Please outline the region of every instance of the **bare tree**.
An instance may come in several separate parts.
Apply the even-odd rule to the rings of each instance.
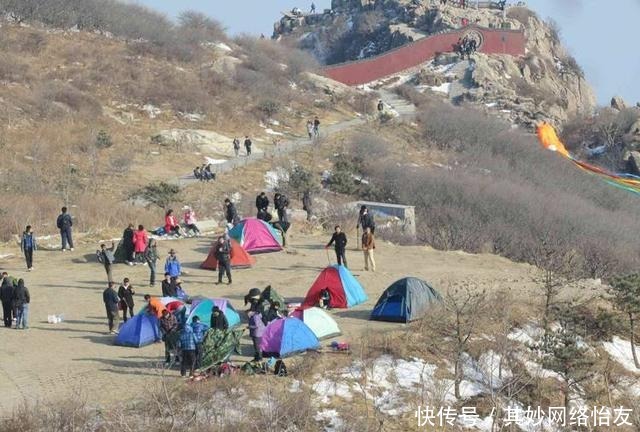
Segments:
[[[609,294],[611,295],[610,300],[616,309],[627,315],[629,322],[629,330],[630,342],[634,363],[636,368],[640,369],[640,363],[638,359],[635,347],[635,322],[637,317],[640,312],[640,273],[629,274],[629,275],[614,277],[608,290]]]

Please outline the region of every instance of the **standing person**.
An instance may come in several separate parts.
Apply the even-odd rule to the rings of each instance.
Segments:
[[[285,195],[280,193],[276,193],[274,197],[274,206],[277,211],[278,221],[287,223],[288,221],[286,210],[289,205],[288,199]]]
[[[375,272],[376,268],[375,259],[374,260],[375,240],[374,235],[371,231],[370,227],[366,227],[362,236],[362,248],[364,256],[364,268],[367,272],[371,266],[371,271]]]
[[[380,99],[378,102],[377,107],[377,111],[378,109],[379,114],[382,114],[384,110],[384,102]]]
[[[307,215],[306,219],[308,220],[306,221],[311,221],[313,214],[313,202],[311,197],[311,193],[307,190],[303,192],[302,200],[303,210],[305,211]]]
[[[161,311],[161,316],[159,320],[159,324],[162,335],[162,341],[164,342],[165,350],[165,363],[167,366],[171,364],[171,352],[175,349],[177,340],[179,336],[178,331],[178,323],[174,315],[165,309]]]
[[[174,278],[171,277],[170,273],[165,272],[163,280],[161,284],[162,290],[162,297],[176,297],[176,286],[174,282]]]
[[[67,245],[72,252],[74,249],[72,235],[72,228],[73,224],[72,217],[67,211],[67,206],[61,208],[61,213],[58,217],[56,223],[57,226],[60,231],[62,246],[62,250],[63,252],[67,250]]]
[[[252,141],[251,140],[248,135],[245,137],[244,144],[246,151],[247,156],[250,156],[251,154]]]
[[[258,213],[258,215],[263,212],[267,213],[270,202],[265,192],[263,190],[256,198],[255,205],[257,209]]]
[[[21,250],[24,254],[28,271],[33,271],[33,253],[37,248],[36,239],[32,231],[31,225],[27,225],[22,235],[21,244]]]
[[[109,332],[111,334],[117,334],[117,330],[119,320],[118,307],[119,299],[117,294],[114,288],[114,283],[109,281],[108,287],[104,290],[103,295],[103,301],[105,305],[108,322]]]
[[[224,236],[220,236],[216,244],[215,249],[214,255],[218,263],[218,280],[217,285],[222,283],[223,276],[226,272],[229,286],[232,282],[231,269],[231,249],[230,242],[226,240]]]
[[[189,206],[184,207],[185,212],[183,216],[183,219],[185,226],[187,234],[191,231],[196,236],[200,236],[200,231],[196,225],[197,220],[195,211]]]
[[[260,347],[262,338],[265,328],[261,313],[257,312],[249,312],[249,321],[248,325],[250,336],[251,337],[255,354],[254,355],[254,360],[258,361],[262,361],[262,353]]]
[[[149,240],[148,234],[143,225],[139,225],[137,231],[134,232],[133,239],[136,265],[137,264],[147,265],[147,262],[145,258],[145,253]]]
[[[192,320],[191,326],[195,337],[196,342],[195,363],[195,368],[198,369],[201,367],[203,351],[202,346],[206,332],[209,330],[209,326],[206,324],[201,322],[199,316],[194,316]]]
[[[164,228],[167,235],[171,235],[180,236],[180,227],[175,216],[173,214],[173,209],[168,209],[165,215],[165,224]]]
[[[180,333],[178,345],[181,351],[181,375],[183,378],[186,374],[187,367],[189,370],[189,376],[190,378],[194,376],[194,372],[196,359],[196,351],[197,341],[192,327],[188,325],[185,325]]]
[[[313,127],[314,136],[317,138],[318,138],[320,133],[319,134],[320,121],[318,117],[316,115],[313,122],[314,129]]]
[[[134,315],[133,309],[134,307],[134,301],[133,296],[135,293],[132,286],[131,286],[129,278],[124,278],[123,283],[119,288],[118,295],[123,313],[123,320],[126,324],[128,318],[127,317],[127,310],[129,313],[129,315],[132,319]]]
[[[362,205],[360,209],[357,225],[357,228],[361,227],[364,233],[365,228],[370,228],[372,234],[375,234],[375,222],[373,216],[369,211],[366,205]]]
[[[107,248],[104,243],[100,243],[100,251],[98,252],[99,256],[98,257],[100,262],[102,262],[105,268],[106,274],[107,272],[108,283],[113,283],[112,266],[115,262],[115,254],[114,256],[115,245],[113,241],[110,248]]]
[[[240,221],[237,210],[234,203],[227,197],[224,202],[225,208],[225,217],[227,224],[236,225]]]
[[[14,288],[12,282],[8,276],[7,272],[3,272],[1,280],[2,282],[0,286],[0,300],[2,304],[3,312],[4,326],[10,328],[14,317],[13,314],[14,307],[13,309]]]
[[[212,309],[210,327],[211,329],[220,330],[227,330],[229,327],[228,321],[226,317],[222,311],[219,307],[214,305]]]
[[[314,3],[312,1],[310,11],[311,14],[315,14],[316,10],[316,7]]]
[[[126,264],[133,266],[134,264],[134,255],[135,251],[134,236],[134,225],[130,223],[124,231],[122,237],[122,245],[124,249],[126,255],[125,260]]]
[[[346,253],[347,239],[346,234],[341,231],[341,227],[336,224],[334,232],[329,242],[324,248],[328,248],[335,243],[335,251],[338,265],[343,265],[347,267]]]
[[[153,287],[156,281],[156,266],[158,258],[157,243],[154,238],[149,239],[147,247],[144,253],[144,257],[149,267],[150,273],[150,280],[149,285]]]
[[[309,138],[312,139],[314,135],[314,125],[312,120],[308,120],[306,124],[306,128],[308,133]]]
[[[27,288],[24,284],[24,280],[19,278],[17,285],[14,290],[14,296],[13,305],[16,312],[16,329],[22,328],[23,329],[28,329],[28,314],[30,299],[30,294]]]
[[[233,141],[233,147],[234,153],[236,158],[239,157],[240,147],[240,141],[236,136]]]
[[[179,277],[181,274],[181,264],[178,258],[174,249],[171,249],[165,263],[165,273],[168,273],[172,277]]]

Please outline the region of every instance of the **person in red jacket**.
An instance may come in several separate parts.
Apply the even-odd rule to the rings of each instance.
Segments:
[[[137,231],[134,232],[133,239],[134,248],[135,254],[135,258],[136,264],[146,265],[145,254],[146,249],[148,244],[148,235],[143,225],[139,225]]]
[[[181,234],[181,229],[176,217],[173,214],[173,210],[169,209],[166,213],[165,218],[165,224],[164,228],[167,235],[171,235],[180,236]]]

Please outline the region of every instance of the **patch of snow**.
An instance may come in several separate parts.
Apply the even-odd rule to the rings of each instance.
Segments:
[[[216,47],[224,51],[230,52],[233,51],[231,47],[230,47],[226,44],[222,42],[217,42],[219,43],[215,43],[215,47]]]
[[[606,350],[610,357],[623,366],[628,371],[636,373],[640,373],[640,369],[637,369],[634,364],[630,341],[625,340],[614,335],[612,342],[604,342],[601,346]],[[636,346],[636,353],[639,358],[640,356],[640,351]]]
[[[284,134],[280,132],[277,132],[273,130],[270,128],[266,128],[265,131],[268,134],[278,136],[283,136]]]
[[[292,81],[289,82],[289,87],[294,90],[298,88],[298,87],[297,83],[296,83]]]
[[[0,254],[0,259],[6,259],[14,256],[15,255],[10,253],[8,254]]]
[[[272,119],[270,119],[269,122],[271,125],[278,126],[280,125],[280,122],[276,120]]]
[[[142,111],[146,112],[150,119],[155,119],[158,115],[162,113],[162,111],[158,108],[153,105],[149,104],[147,104],[142,107]]]
[[[338,383],[326,378],[321,378],[312,385],[312,390],[319,395],[320,402],[327,405],[333,397],[340,397],[347,400],[352,400],[352,395],[350,385],[343,383]]]
[[[281,181],[288,181],[289,177],[288,171],[281,167],[279,167],[274,170],[268,171],[264,174],[264,179],[267,191],[273,191],[278,188]]]
[[[302,391],[301,384],[301,383],[299,380],[295,379],[293,379],[289,387],[288,391],[292,393],[298,393]]]
[[[227,160],[223,159],[214,159],[209,157],[205,157],[206,162],[207,164],[216,165],[222,164],[227,162]]]
[[[435,92],[443,93],[448,95],[450,91],[450,89],[451,83],[446,82],[448,83],[444,83],[439,86],[429,86],[430,89]]]
[[[340,418],[337,411],[334,409],[324,409],[326,410],[319,411],[314,418],[316,421],[325,423],[324,432],[335,432],[343,430],[343,422]]]
[[[189,121],[194,122],[202,121],[205,117],[203,114],[193,113],[179,113],[181,117],[185,120]]]
[[[514,329],[507,335],[508,339],[516,341],[526,345],[531,345],[535,343],[537,339],[541,337],[544,332],[542,328],[531,324],[527,324],[520,329]]]
[[[489,108],[492,108],[497,106],[498,105],[497,102],[492,102],[490,103],[486,103],[485,106]]]

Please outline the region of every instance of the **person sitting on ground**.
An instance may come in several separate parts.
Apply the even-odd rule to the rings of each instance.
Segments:
[[[203,181],[202,173],[200,167],[198,166],[196,166],[193,172],[196,179],[200,181]]]
[[[183,378],[186,374],[186,370],[189,369],[189,378],[194,377],[194,373],[196,360],[196,351],[197,341],[192,327],[188,325],[185,325],[180,333],[178,344],[179,349],[180,347],[182,361],[181,362],[181,375]]]
[[[234,226],[240,221],[237,210],[234,203],[228,198],[224,199],[225,211],[225,218],[227,223]]]
[[[214,180],[215,180],[216,176],[215,173],[212,172],[212,164],[210,163],[206,165],[204,169],[205,175],[207,181]]]
[[[182,274],[181,264],[174,249],[171,249],[165,263],[165,273],[169,273],[170,277],[178,277]]]
[[[263,321],[266,326],[270,322],[280,318],[283,318],[283,314],[279,311],[280,307],[280,306],[279,302],[276,302],[272,301],[271,300],[269,309],[267,310],[263,316]]]
[[[330,309],[331,296],[330,292],[328,288],[324,288],[326,289],[321,290],[319,298],[319,304],[320,308],[325,309]]]
[[[173,209],[169,209],[166,213],[165,218],[165,224],[164,228],[167,235],[171,235],[180,236],[181,232],[180,226],[176,218],[173,213]]]
[[[133,233],[133,239],[135,258],[135,264],[147,265],[147,262],[145,258],[145,253],[149,240],[148,234],[143,225],[139,225],[137,230]]]
[[[163,312],[167,310],[163,303],[158,298],[150,296],[149,294],[144,294],[144,300],[147,301],[147,313],[154,315],[159,319],[163,316]]]
[[[210,325],[211,329],[220,330],[226,330],[230,327],[228,321],[222,310],[218,306],[214,305],[212,309]]]
[[[134,310],[134,301],[133,296],[135,293],[132,286],[131,286],[129,278],[124,278],[123,283],[119,288],[118,293],[121,308],[123,312],[123,320],[126,324],[128,318],[127,317],[127,310],[132,319],[134,315],[133,308]]]
[[[201,367],[203,352],[202,346],[206,332],[209,330],[209,326],[206,324],[201,322],[199,316],[194,316],[192,320],[191,326],[196,340],[195,367],[197,370]]]
[[[117,294],[114,288],[114,283],[110,282],[107,287],[103,292],[103,302],[105,306],[108,321],[109,333],[112,334],[117,334],[118,323],[119,319],[118,308],[119,299]]]
[[[166,365],[171,365],[171,352],[175,349],[178,336],[178,323],[174,315],[164,308],[159,319],[159,324],[165,348],[165,361]]]
[[[162,296],[165,297],[174,297],[176,296],[175,289],[175,284],[172,283],[172,278],[169,272],[165,272],[164,277],[164,278],[161,284],[162,292]]]
[[[185,230],[188,235],[191,231],[195,236],[200,236],[200,231],[196,225],[197,220],[195,212],[189,205],[184,207],[185,212],[183,218],[185,226]]]
[[[125,263],[133,267],[134,263],[135,246],[134,241],[134,225],[130,223],[124,231],[122,237],[122,245],[125,252]]]

